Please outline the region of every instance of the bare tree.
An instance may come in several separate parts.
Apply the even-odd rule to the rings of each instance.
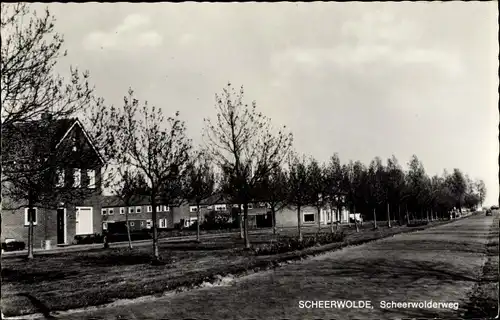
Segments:
[[[185,193],[188,199],[195,202],[197,209],[197,241],[200,242],[200,230],[201,218],[200,214],[201,206],[201,202],[205,199],[213,195],[215,191],[215,174],[212,165],[211,159],[205,153],[201,152],[198,153],[193,162],[189,164],[186,177]]]
[[[332,211],[334,208],[337,216],[336,219],[336,227],[338,231],[341,212],[344,204],[343,200],[345,193],[343,190],[343,182],[344,178],[343,175],[342,168],[338,154],[334,154],[331,158],[325,172],[326,184],[326,196]],[[331,230],[333,233],[333,210],[331,213]]]
[[[256,110],[256,102],[249,106],[243,102],[244,91],[242,86],[237,93],[229,83],[220,96],[216,95],[217,120],[213,122],[205,118],[206,125],[204,134],[208,149],[216,163],[227,172],[229,171],[233,177],[234,186],[233,193],[238,203],[243,204],[244,222],[245,248],[250,248],[250,241],[248,235],[248,204],[254,196],[256,186],[276,167],[280,165],[286,156],[291,146],[292,134],[286,134],[281,130],[274,134],[270,120]]]
[[[272,219],[273,235],[275,235],[277,230],[276,223],[276,212],[282,209],[287,206],[288,192],[287,173],[280,167],[275,167],[262,182],[257,188],[258,198],[266,203],[268,208],[271,210]]]
[[[296,208],[297,212],[297,223],[299,240],[303,239],[301,227],[302,220],[301,215],[301,208],[306,205],[307,205],[310,198],[310,182],[307,161],[304,155],[301,159],[296,155],[291,155],[289,162],[289,172],[288,176],[289,194],[288,203]]]
[[[112,194],[116,196],[123,202],[126,207],[132,206],[134,200],[143,195],[147,192],[148,187],[143,176],[136,170],[126,166],[119,166],[114,171],[109,173],[114,177],[109,179],[108,186],[112,190]],[[132,243],[129,222],[129,214],[128,210],[125,210],[125,218],[129,248],[132,249]]]
[[[326,192],[327,190],[327,185],[325,175],[326,170],[324,166],[320,166],[320,165],[315,159],[311,159],[308,165],[308,171],[310,182],[310,198],[308,202],[315,207],[317,211],[318,225],[318,233],[321,229],[321,211],[325,206],[327,202]]]
[[[68,82],[54,71],[56,64],[67,54],[63,50],[64,38],[54,30],[55,19],[46,8],[44,15],[39,16],[36,12],[32,11],[28,3],[1,3],[1,95],[2,105],[1,120],[2,126],[20,122],[40,119],[43,114],[50,112],[55,119],[67,118],[86,107],[91,100],[93,89],[89,87],[87,80],[89,76],[88,72],[80,73],[77,69],[70,68],[70,78]]]
[[[157,205],[159,201],[169,201],[168,196],[172,190],[179,191],[181,179],[187,168],[191,146],[191,142],[186,136],[186,128],[184,122],[178,118],[180,112],[176,112],[175,116],[165,119],[160,109],[149,105],[146,101],[141,107],[138,100],[134,98],[134,94],[131,88],[124,100],[123,108],[112,115],[116,152],[116,163],[137,169],[144,177],[148,186],[148,195],[152,206],[153,240],[153,263],[159,261],[157,221]]]

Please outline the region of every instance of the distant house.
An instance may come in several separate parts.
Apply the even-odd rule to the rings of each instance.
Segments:
[[[128,219],[130,230],[152,229],[152,213],[153,209],[149,196],[138,196],[131,198],[128,207],[123,200],[116,196],[103,196],[101,206],[101,231],[108,230],[109,225],[113,223],[126,222],[126,213],[128,213]],[[157,218],[156,224],[159,229],[171,229],[183,219],[188,216],[183,215],[180,205],[166,204],[159,201],[156,206]]]
[[[292,206],[288,206],[276,212],[276,225],[278,228],[287,227],[295,227],[298,225],[297,216],[297,208]],[[331,209],[327,206],[320,210],[320,221],[321,225],[326,225],[330,224],[333,217],[333,223],[348,223],[349,212],[347,209],[343,208],[339,216],[336,209]],[[317,226],[318,222],[317,211],[316,207],[309,206],[301,207],[301,224],[304,226],[312,225],[313,226]],[[340,216],[340,219],[337,218]]]
[[[52,160],[58,168],[57,180],[53,186],[46,186],[53,189],[53,193],[56,197],[68,188],[84,195],[71,203],[61,201],[58,206],[38,206],[34,208],[34,247],[38,248],[45,240],[58,245],[71,244],[76,235],[88,235],[100,231],[100,216],[101,170],[105,162],[79,120],[75,118],[71,119],[51,120],[45,118],[41,120],[26,122],[2,128],[2,162],[7,161],[36,161],[29,158],[34,154],[43,159],[61,154],[68,155],[63,159]],[[28,215],[27,200],[11,199],[2,192],[2,232],[1,236],[2,242],[8,239],[27,242],[28,234]],[[6,190],[11,184],[7,181],[2,183]]]

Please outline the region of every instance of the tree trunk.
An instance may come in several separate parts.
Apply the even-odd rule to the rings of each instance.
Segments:
[[[240,239],[244,239],[245,237],[244,238],[243,221],[243,207],[240,203],[239,205],[239,219],[240,235]]]
[[[391,224],[390,207],[390,205],[388,202],[387,205],[387,218],[388,228],[391,228],[392,227]]]
[[[132,243],[130,231],[129,220],[128,205],[127,203],[127,207],[125,209],[125,217],[126,221],[127,235],[128,239],[129,249],[130,250],[133,248]],[[107,240],[105,246],[106,247],[108,247]]]
[[[320,232],[321,228],[321,208],[319,207],[317,208],[318,224],[318,232]]]
[[[402,224],[401,214],[400,209],[400,205],[398,202],[398,223],[400,227]]]
[[[250,249],[251,247],[248,230],[249,226],[248,225],[248,205],[246,202],[244,205],[244,237],[245,247],[246,249]]]
[[[334,206],[330,206],[330,227],[331,233],[334,233],[334,221],[333,217],[335,212],[334,211],[332,208]]]
[[[377,229],[378,228],[377,223],[376,212],[376,208],[373,209],[374,223],[374,229]]]
[[[302,238],[301,223],[301,210],[300,206],[301,205],[297,206],[297,211],[298,225],[297,223],[298,229],[298,233],[299,241],[302,241],[303,237]]]
[[[430,220],[429,215],[429,211],[430,210],[426,209],[426,219],[428,223]]]
[[[201,224],[200,217],[200,205],[198,202],[197,207],[197,234],[196,236],[197,242],[200,242],[200,222]]]
[[[152,219],[153,237],[152,241],[153,247],[153,263],[159,261],[160,259],[158,245],[158,233],[157,226],[156,197],[156,193],[152,193],[151,195],[152,213]]]
[[[406,205],[405,209],[406,208],[405,212],[406,210],[406,215],[407,225],[411,224],[410,223],[410,220],[409,213],[407,205]]]
[[[273,235],[276,235],[277,228],[276,225],[276,211],[274,206],[271,207],[272,219]]]
[[[28,211],[28,254],[27,258],[29,259],[33,259],[34,257],[34,226],[31,211],[33,208],[33,204],[29,202]]]
[[[355,224],[356,232],[359,232],[359,226],[357,222],[357,219],[353,219],[355,220]],[[356,208],[354,204],[354,218],[356,213]],[[349,220],[350,222],[350,218],[349,216]]]

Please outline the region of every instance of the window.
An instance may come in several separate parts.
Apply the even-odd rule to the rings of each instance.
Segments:
[[[134,222],[130,222],[129,224],[132,228],[135,224]]]
[[[104,222],[102,225],[102,229],[105,230],[109,229],[107,227],[107,222]]]
[[[114,210],[115,209],[111,208],[109,209],[108,210],[108,215],[113,215],[114,214]]]
[[[159,228],[167,228],[167,219],[159,219]]]
[[[106,215],[107,213],[107,209],[102,209],[101,211],[101,215]]]
[[[253,204],[250,203],[247,205],[248,209],[253,209]]]
[[[37,208],[33,208],[31,212],[32,222],[33,220],[33,225],[37,225]],[[28,214],[29,208],[25,208],[25,215],[24,224],[25,226],[29,226],[29,221]]]
[[[190,212],[197,212],[198,210],[197,206],[190,206]]]
[[[129,214],[134,213],[134,207],[130,207],[129,206],[128,211]]]
[[[222,211],[226,210],[226,205],[224,204],[220,205],[215,205],[215,210],[218,211]]]
[[[81,169],[74,169],[73,180],[73,187],[78,188],[81,186]]]
[[[144,227],[144,221],[141,221],[140,224],[141,227]]]
[[[170,210],[169,211],[170,207],[168,206],[163,206],[163,211],[165,212],[169,212]]]
[[[146,226],[147,228],[151,228],[152,226],[152,221],[153,220],[150,219],[146,220]]]
[[[213,205],[209,205],[208,207],[207,205],[207,210],[213,210]]]
[[[136,209],[136,213],[141,213],[142,209],[140,206],[137,206]]]
[[[152,212],[152,206],[147,206],[147,211],[148,213]]]
[[[304,213],[303,218],[305,223],[306,222],[314,222],[315,220],[315,214],[313,213]]]
[[[162,207],[163,206],[157,206],[156,209],[157,212],[161,212],[162,210],[161,211]]]
[[[65,173],[64,169],[58,169],[56,172],[56,179],[57,179],[56,183],[56,187],[64,187],[65,183]]]
[[[87,170],[88,184],[88,188],[93,189],[95,188],[95,170]]]
[[[120,207],[120,214],[125,214],[125,208],[124,207]]]
[[[233,204],[232,207],[235,208],[239,208],[239,204]]]

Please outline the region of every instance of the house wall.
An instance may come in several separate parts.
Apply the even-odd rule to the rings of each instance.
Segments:
[[[297,209],[294,207],[286,207],[276,212],[276,225],[278,228],[283,227],[295,227],[298,225],[297,220]],[[317,208],[309,206],[305,206],[301,208],[301,222],[303,226],[313,225],[317,225]],[[327,208],[321,210],[320,217],[321,224],[325,225],[330,223],[330,217],[331,211]],[[348,215],[348,211],[344,208],[341,213],[341,219],[340,223],[347,223]],[[308,222],[304,221],[304,214],[314,214],[314,222]],[[336,222],[337,220],[336,215],[334,210],[333,212],[333,221]]]
[[[99,229],[101,233],[103,230],[103,223],[110,221],[115,222],[119,222],[126,221],[126,214],[120,214],[120,206],[106,206],[99,209]],[[139,222],[140,227],[140,221],[146,221],[152,219],[152,212],[148,212],[148,205],[141,205],[130,206],[134,208],[134,213],[128,213],[128,221],[134,221],[134,228],[137,227],[135,222]],[[169,211],[163,211],[163,205],[161,205],[161,211],[156,211],[157,219],[156,223],[158,228],[160,225],[159,219],[167,219],[167,228],[173,228],[174,224],[174,220],[175,212],[179,209],[175,207],[169,207]],[[102,209],[104,209],[108,212],[109,209],[113,209],[113,214],[111,215],[108,214],[104,215],[102,213]],[[135,212],[136,207],[142,208],[140,213]],[[127,212],[128,212],[128,207],[124,207]]]

